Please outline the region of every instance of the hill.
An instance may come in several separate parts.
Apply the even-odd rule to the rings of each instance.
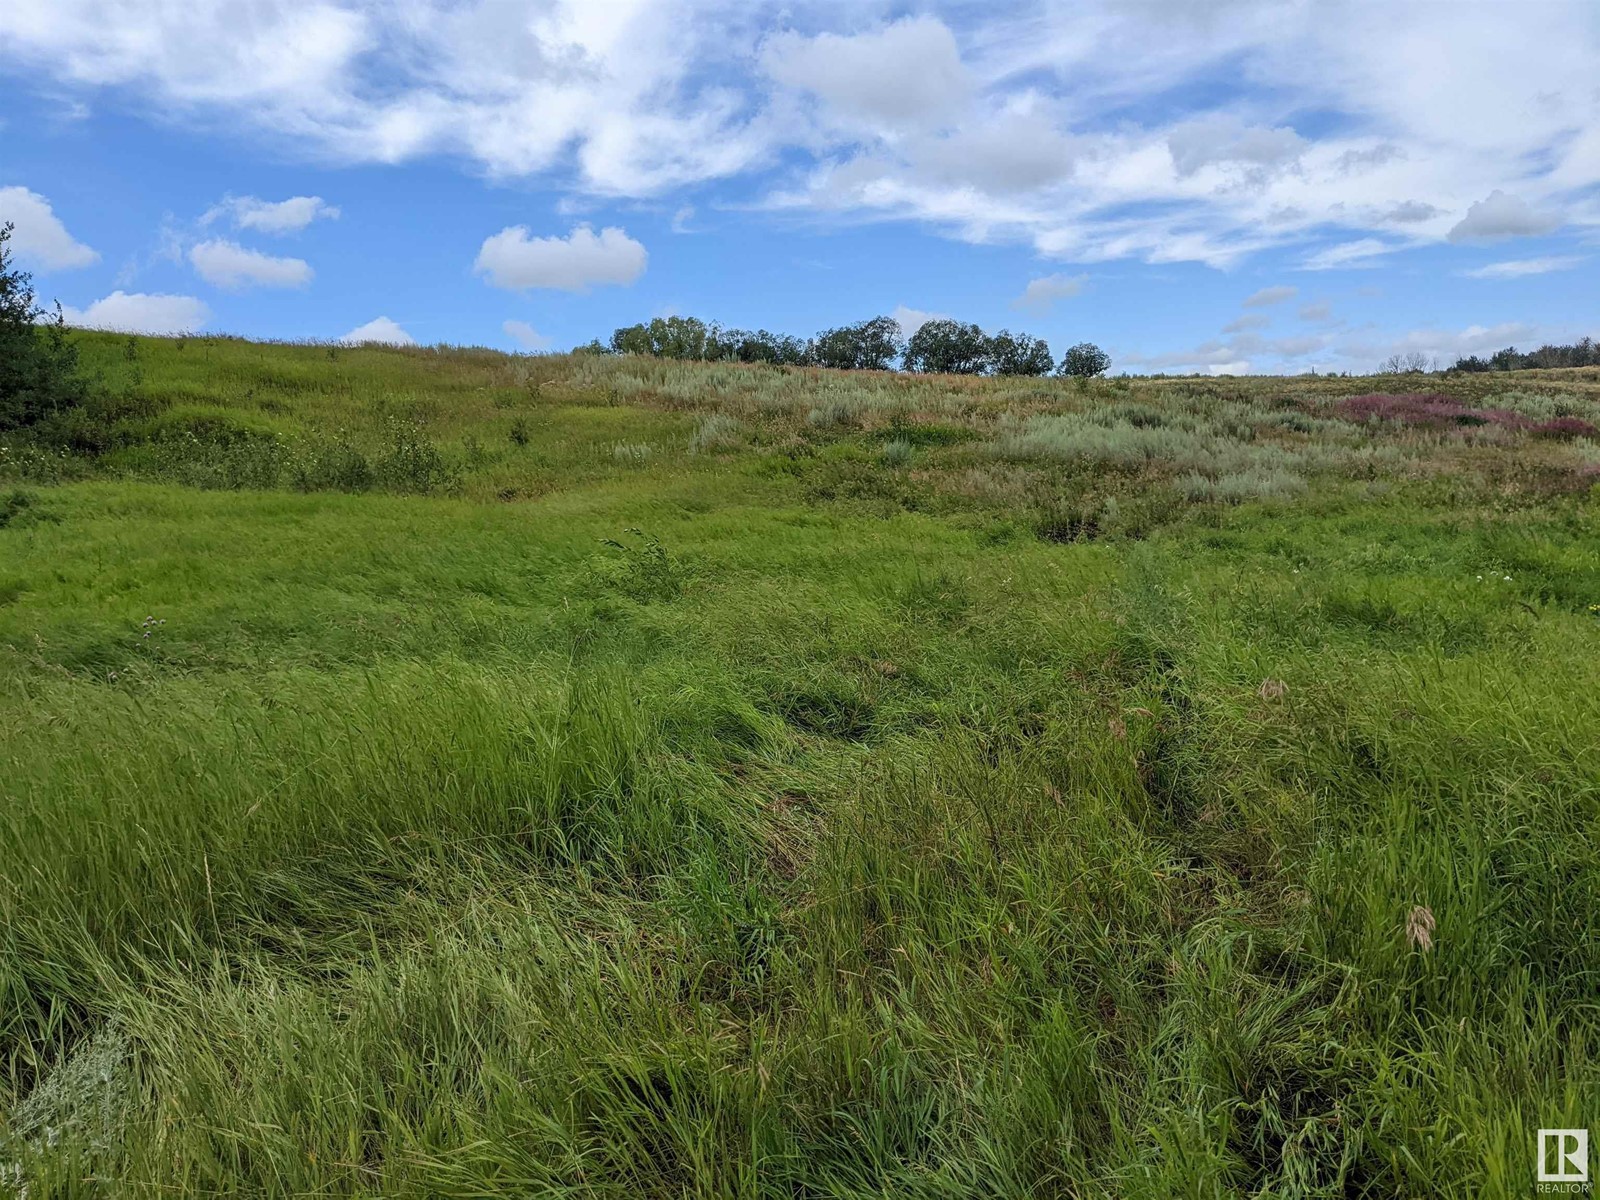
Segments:
[[[1009,380],[427,349],[346,348],[79,335],[96,399],[37,434],[0,436],[0,1102],[11,1113],[0,1156],[36,1196],[93,1192],[817,1196],[1510,1194],[1527,1186],[1535,1128],[1586,1124],[1596,1083],[1600,768],[1599,370],[1381,378]]]

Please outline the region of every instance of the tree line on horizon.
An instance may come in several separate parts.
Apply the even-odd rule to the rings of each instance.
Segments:
[[[1595,366],[1600,366],[1600,346],[1593,338],[1585,337],[1570,345],[1546,344],[1531,352],[1519,352],[1513,345],[1484,358],[1476,355],[1459,357],[1451,369],[1466,372],[1479,372]]]
[[[1515,346],[1507,347],[1488,356],[1468,355],[1459,356],[1449,367],[1441,368],[1438,361],[1418,351],[1392,355],[1379,364],[1378,374],[1417,374],[1459,372],[1472,373],[1595,366],[1600,366],[1600,345],[1587,336],[1570,345],[1546,344],[1533,351],[1521,352]]]
[[[1071,347],[1057,363],[1046,340],[1006,330],[990,335],[977,325],[940,317],[923,323],[908,338],[894,317],[882,316],[823,331],[808,339],[761,330],[729,329],[691,317],[670,316],[616,329],[607,344],[596,339],[581,349],[590,353],[631,354],[690,361],[758,363],[856,370],[890,370],[896,367],[912,372],[1035,377],[1052,374],[1083,377],[1101,376],[1110,368],[1110,356],[1093,343],[1083,342]]]

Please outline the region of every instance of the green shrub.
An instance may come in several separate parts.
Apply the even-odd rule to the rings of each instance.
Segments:
[[[438,447],[426,438],[416,423],[392,418],[388,425],[389,443],[373,462],[372,475],[376,485],[391,491],[414,494],[432,494],[454,490],[460,483],[460,473],[446,459]]]
[[[9,247],[14,227],[8,222],[0,226],[0,431],[23,428],[82,404],[87,390],[78,372],[77,349],[68,338],[59,305],[55,321],[38,324],[45,311],[37,305],[30,275],[15,268]]]

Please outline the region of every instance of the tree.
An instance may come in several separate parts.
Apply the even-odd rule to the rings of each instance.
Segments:
[[[723,330],[713,325],[712,339],[716,352],[708,356],[716,360],[793,365],[803,363],[805,356],[805,344],[800,339],[786,335],[776,335],[764,329],[755,331],[737,329]]]
[[[698,360],[707,358],[709,340],[712,333],[705,323],[695,318],[673,316],[653,319],[648,323],[619,328],[612,334],[611,347],[615,353],[648,355],[681,360]]]
[[[1003,329],[990,340],[989,357],[994,373],[1001,376],[1047,376],[1054,366],[1054,359],[1046,341],[1024,334],[1014,335]]]
[[[0,225],[0,430],[19,428],[83,403],[85,386],[77,371],[77,349],[68,339],[64,319],[58,304],[54,321],[39,322],[47,314],[36,302],[30,274],[15,268],[9,246],[14,228],[10,222]]]
[[[922,324],[907,342],[904,354],[904,367],[911,371],[954,374],[981,374],[990,366],[990,340],[977,324],[966,324],[950,319],[932,319]]]
[[[1071,347],[1064,356],[1058,369],[1060,375],[1088,378],[1102,375],[1109,369],[1111,362],[1109,355],[1095,344],[1084,342]]]
[[[1430,370],[1430,360],[1421,351],[1414,351],[1404,354],[1395,353],[1379,365],[1379,374],[1408,374],[1425,373]]]
[[[616,329],[610,338],[610,349],[613,353],[647,355],[654,353],[647,326],[641,323]]]
[[[808,348],[808,358],[814,365],[838,369],[887,370],[904,349],[900,327],[892,317],[880,316],[857,324],[820,332]]]

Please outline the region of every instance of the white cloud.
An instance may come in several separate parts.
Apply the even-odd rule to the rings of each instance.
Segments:
[[[1309,355],[1325,350],[1329,344],[1328,337],[1317,334],[1299,335],[1274,339],[1262,337],[1252,332],[1241,331],[1231,338],[1210,340],[1192,348],[1153,354],[1127,353],[1120,358],[1124,364],[1156,371],[1176,371],[1183,373],[1244,374],[1265,362],[1279,369],[1286,369]]]
[[[160,335],[190,332],[200,329],[209,321],[211,315],[207,306],[195,297],[165,294],[128,293],[118,290],[81,310],[63,305],[63,314],[68,324],[85,328]]]
[[[1238,333],[1261,329],[1267,327],[1270,323],[1270,318],[1263,314],[1245,314],[1223,325],[1222,332],[1227,333]]]
[[[922,16],[903,19],[873,32],[845,36],[824,32],[812,38],[790,33],[770,38],[763,47],[762,62],[769,75],[781,84],[816,95],[836,117],[901,126],[931,125],[959,112],[972,87],[952,31],[936,17]]]
[[[1510,279],[1543,274],[1570,269],[1585,261],[1581,256],[1553,256],[1532,259],[1500,261],[1462,272],[1467,277],[1483,279]]]
[[[597,236],[589,225],[579,225],[566,237],[533,238],[525,226],[511,226],[484,240],[473,269],[497,287],[518,291],[533,288],[547,288],[582,293],[597,285],[631,286],[645,270],[649,256],[644,246],[617,227],[605,227]]]
[[[1550,339],[1560,340],[1561,335],[1523,322],[1510,322],[1493,325],[1472,324],[1460,330],[1414,329],[1396,337],[1365,337],[1349,339],[1336,347],[1337,353],[1354,369],[1369,370],[1392,355],[1418,353],[1429,359],[1436,359],[1443,365],[1448,365],[1461,356],[1490,354],[1506,346]]]
[[[1283,303],[1294,298],[1299,293],[1295,286],[1277,285],[1261,289],[1251,294],[1242,302],[1242,306],[1248,308],[1268,307]]]
[[[689,223],[695,216],[695,208],[691,205],[683,205],[676,210],[669,225],[673,233],[682,234],[693,232],[689,227]]]
[[[276,202],[268,202],[252,196],[237,197],[229,195],[201,216],[201,225],[208,225],[219,220],[227,220],[236,228],[272,234],[282,234],[301,231],[317,219],[337,219],[340,215],[340,209],[328,204],[319,196],[299,196]]]
[[[1319,301],[1302,305],[1298,311],[1299,320],[1310,323],[1323,323],[1331,321],[1333,317],[1331,305],[1325,301]]]
[[[1247,125],[1237,118],[1224,115],[1213,115],[1185,122],[1172,129],[1167,136],[1167,145],[1178,174],[1187,177],[1210,165],[1236,165],[1260,169],[1286,166],[1298,159],[1307,143],[1290,127],[1271,128]]]
[[[897,306],[890,314],[900,327],[904,336],[909,337],[930,320],[946,319],[948,314],[936,312],[928,312],[911,308],[902,304]]]
[[[335,163],[398,162],[426,155],[454,155],[488,176],[557,178],[578,205],[738,177],[739,201],[826,219],[914,221],[967,242],[1023,244],[1052,259],[1089,263],[1122,258],[1228,266],[1265,249],[1383,240],[1406,246],[1442,242],[1461,216],[1496,193],[1522,197],[1538,230],[1561,214],[1577,236],[1600,229],[1600,95],[1594,84],[1600,29],[1586,0],[1506,5],[1408,5],[1366,6],[1357,22],[1314,4],[1086,0],[1081,5],[957,6],[883,25],[889,6],[748,4],[734,0],[549,0],[534,6],[483,0],[408,0],[399,6],[326,0],[199,0],[181,5],[109,0],[11,0],[0,67],[74,102],[106,90],[166,117],[266,143],[264,152]],[[1527,215],[1494,212],[1466,218],[1461,236],[1507,236],[1529,230]],[[1226,80],[1225,106],[1211,113],[1173,110],[1172,98],[1209,91]]]
[[[12,247],[23,264],[50,270],[84,267],[100,259],[97,252],[73,238],[57,216],[46,198],[24,187],[0,187],[0,223],[11,222],[15,225]]]
[[[1558,214],[1538,210],[1520,197],[1496,189],[1485,198],[1471,205],[1463,219],[1451,228],[1447,236],[1450,242],[1492,241],[1515,237],[1536,236],[1552,233],[1560,227],[1562,220]]]
[[[1014,310],[1040,315],[1048,313],[1059,300],[1073,297],[1081,293],[1089,281],[1087,275],[1070,276],[1057,273],[1030,280],[1020,295],[1011,301],[1010,307]]]
[[[1442,210],[1432,205],[1416,201],[1405,201],[1396,205],[1379,215],[1379,221],[1389,224],[1414,224],[1427,221],[1440,215]]]
[[[531,325],[521,320],[509,319],[502,324],[503,331],[515,340],[522,349],[529,351],[539,351],[547,349],[554,343],[552,338],[539,332]]]
[[[398,346],[409,346],[417,344],[415,339],[397,323],[386,316],[380,316],[344,334],[338,341],[348,345],[376,344]]]
[[[187,258],[203,279],[217,287],[235,291],[256,287],[283,288],[304,287],[312,280],[314,272],[304,260],[287,257],[274,257],[242,247],[230,241],[215,238],[190,247]]]
[[[1301,269],[1310,270],[1352,269],[1377,266],[1376,260],[1399,247],[1373,238],[1364,238],[1332,246],[1308,256],[1301,264]]]

